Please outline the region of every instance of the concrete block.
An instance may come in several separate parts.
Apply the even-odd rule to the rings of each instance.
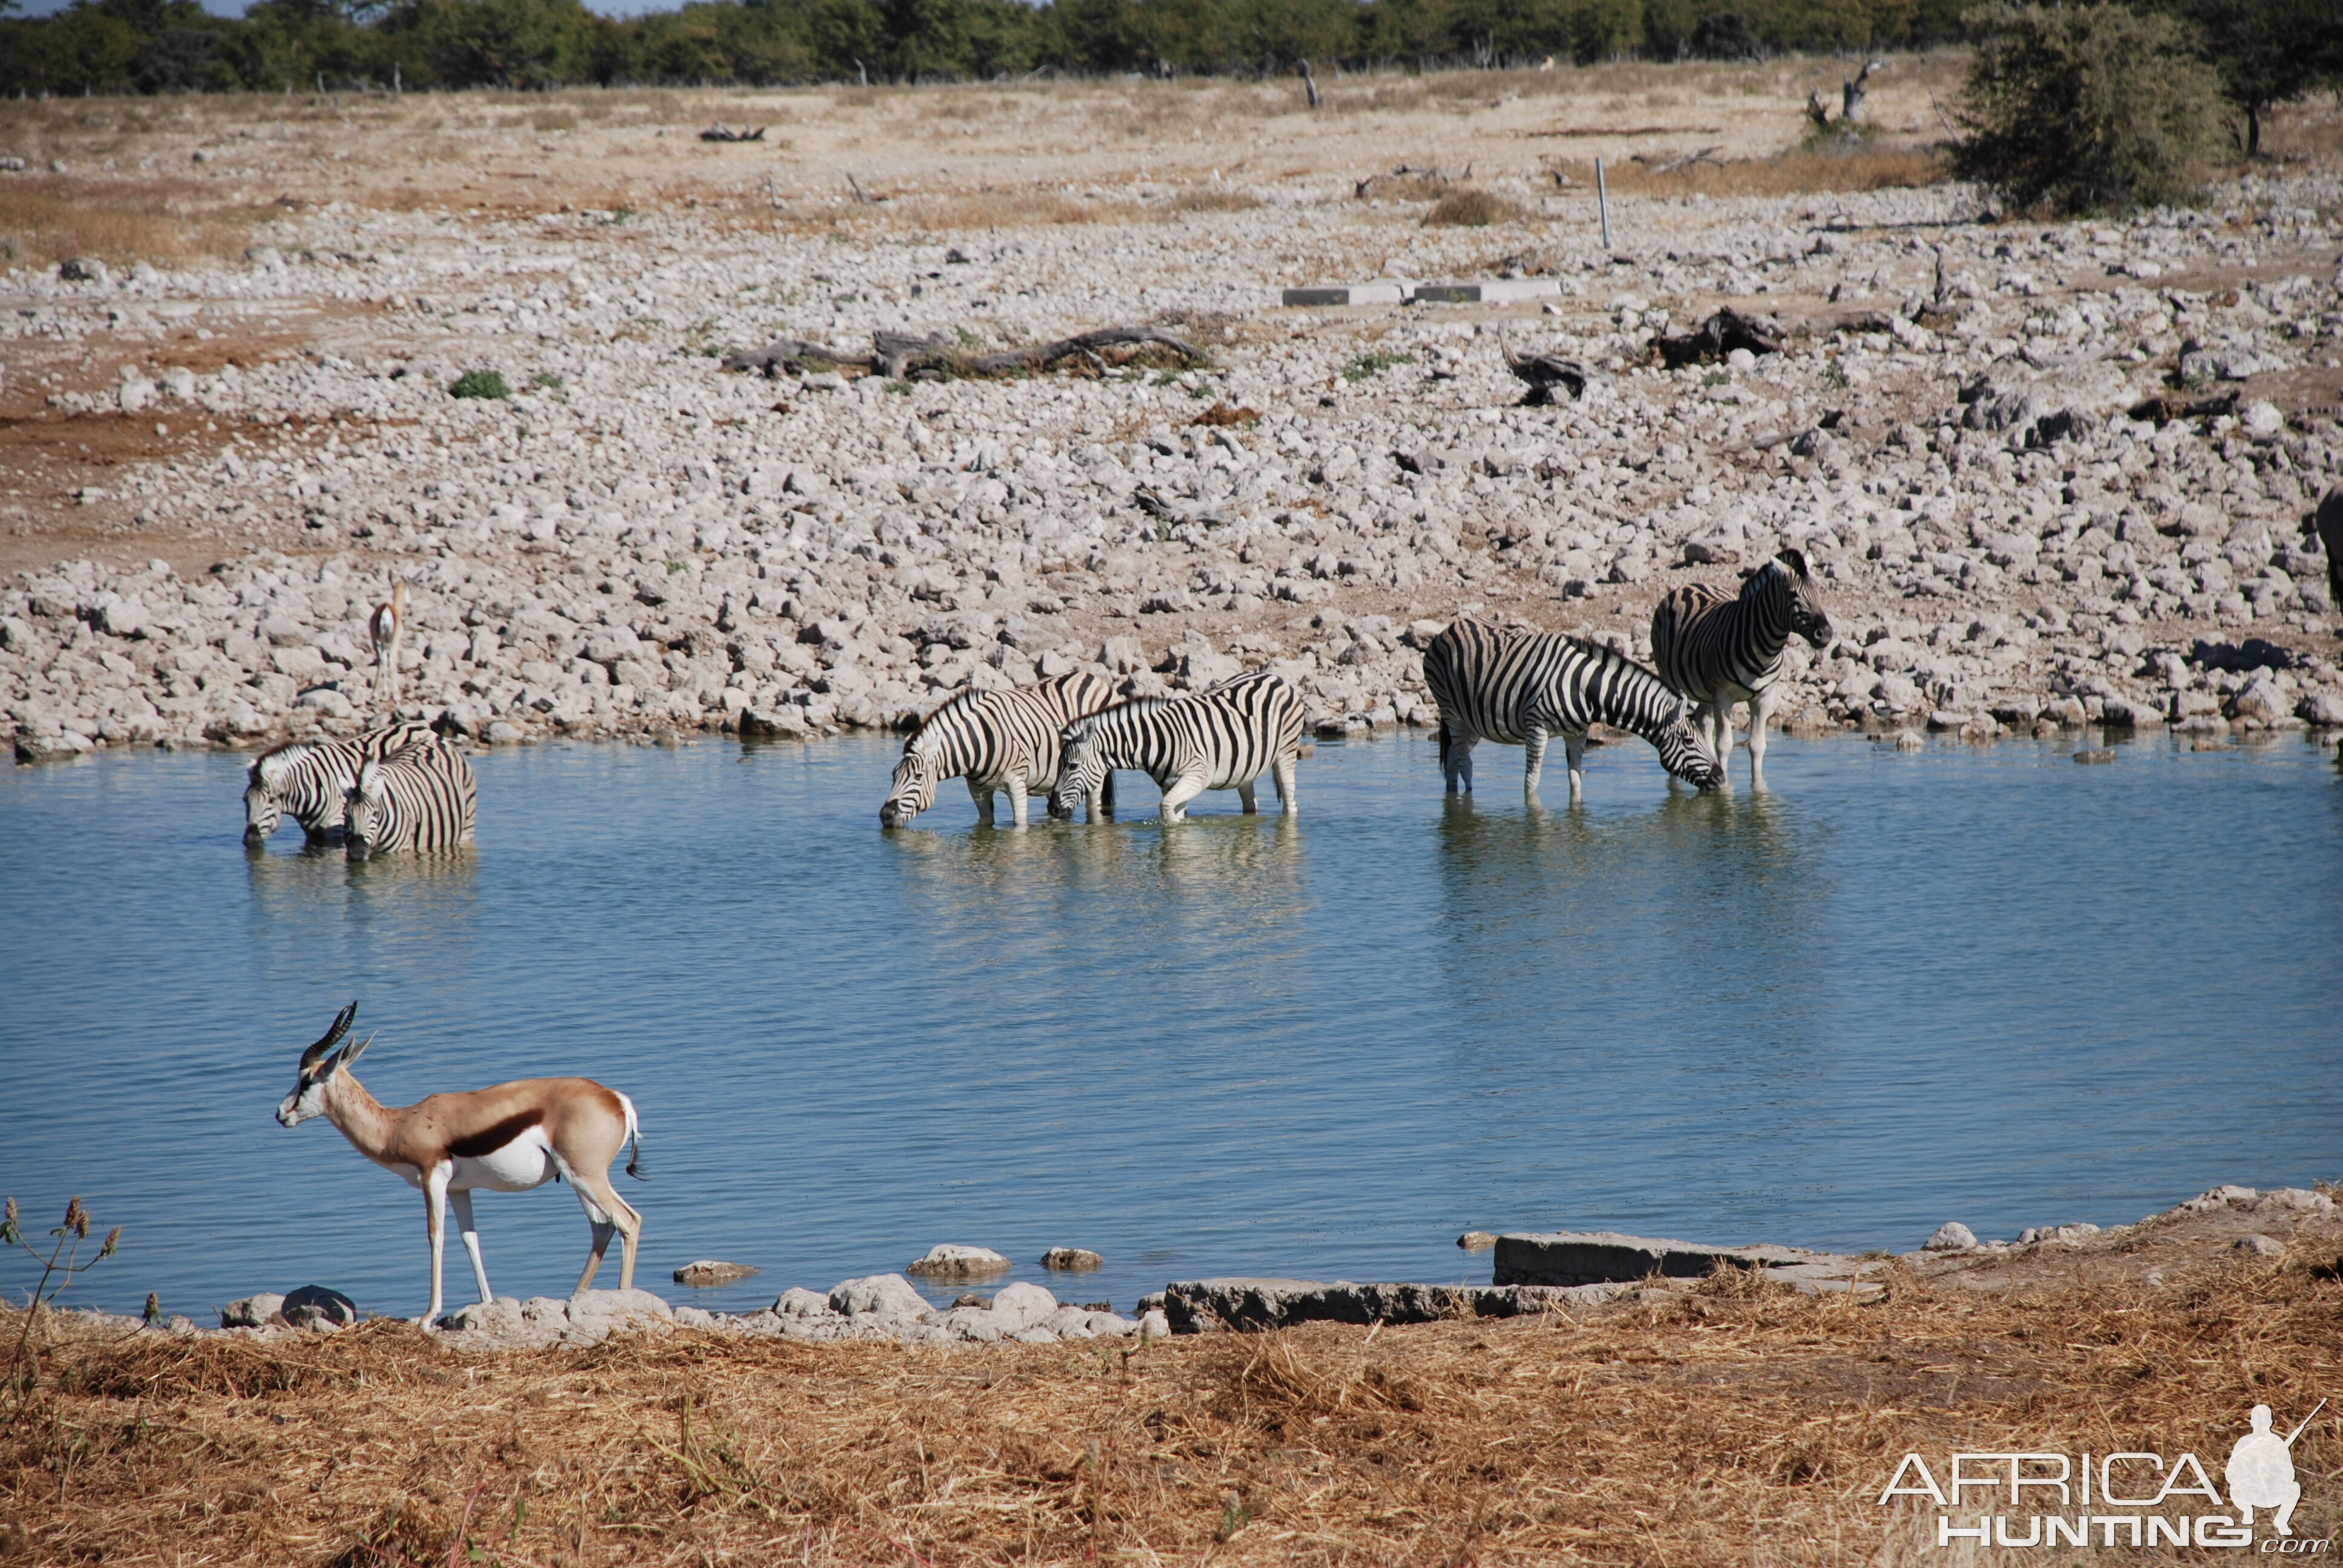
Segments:
[[[1845,1256],[1772,1245],[1718,1247],[1608,1232],[1504,1233],[1496,1241],[1493,1280],[1498,1285],[1577,1287],[1604,1283],[1629,1283],[1657,1274],[1669,1278],[1701,1279],[1715,1271],[1720,1263],[1765,1268],[1771,1279],[1805,1290],[1845,1290],[1855,1274],[1855,1260]]]
[[[1527,277],[1420,284],[1414,288],[1413,298],[1424,303],[1513,303],[1560,296],[1559,279],[1548,277]]]
[[[1379,280],[1362,284],[1289,287],[1282,291],[1282,304],[1286,307],[1331,307],[1381,304],[1397,305],[1405,298],[1404,287],[1395,280]]]

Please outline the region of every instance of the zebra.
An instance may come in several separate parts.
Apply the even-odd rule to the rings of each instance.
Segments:
[[[362,765],[346,799],[346,852],[352,860],[395,850],[434,850],[468,845],[473,841],[478,795],[472,771],[461,752],[434,737]]]
[[[1115,769],[1133,768],[1148,773],[1162,789],[1161,818],[1166,823],[1183,820],[1187,803],[1206,789],[1234,788],[1247,814],[1256,811],[1254,781],[1269,769],[1285,816],[1298,812],[1294,771],[1303,731],[1302,700],[1292,686],[1269,670],[1233,678],[1203,691],[1174,698],[1134,698],[1069,724],[1060,738],[1061,761],[1048,802],[1051,817],[1069,819],[1079,799],[1094,822],[1111,803],[1102,795]]]
[[[1731,709],[1735,700],[1750,702],[1749,746],[1753,786],[1761,779],[1767,722],[1774,706],[1783,652],[1794,632],[1819,651],[1830,643],[1832,628],[1801,550],[1787,548],[1745,578],[1735,599],[1707,585],[1691,584],[1669,591],[1654,608],[1651,628],[1654,662],[1665,683],[1698,704],[1712,751],[1721,761],[1729,758],[1732,746]]]
[[[420,722],[396,721],[365,731],[349,741],[326,739],[287,742],[264,752],[248,769],[245,805],[247,819],[244,841],[248,848],[260,848],[288,813],[301,825],[310,845],[316,845],[343,825],[346,795],[362,765],[420,741],[431,740],[434,733]]]
[[[879,816],[883,828],[901,827],[932,805],[939,784],[952,777],[965,777],[981,822],[993,822],[995,791],[1007,790],[1016,827],[1026,826],[1028,795],[1053,782],[1059,769],[1059,732],[1067,723],[1103,709],[1116,699],[1111,684],[1097,675],[1077,672],[1015,689],[988,692],[962,691],[936,709],[907,740]]]
[[[1559,732],[1564,739],[1571,795],[1576,800],[1583,783],[1582,762],[1588,727],[1597,721],[1632,731],[1654,745],[1668,773],[1706,790],[1724,782],[1724,771],[1691,719],[1690,703],[1670,691],[1655,674],[1604,646],[1557,634],[1515,631],[1471,620],[1458,620],[1437,636],[1424,652],[1424,676],[1440,712],[1440,758],[1448,793],[1473,789],[1472,749],[1479,739],[1525,746],[1524,795],[1536,795],[1548,737]]]

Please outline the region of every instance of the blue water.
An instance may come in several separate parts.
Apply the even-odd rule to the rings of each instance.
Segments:
[[[287,1132],[271,1119],[301,1050],[350,998],[379,1037],[359,1074],[386,1102],[528,1075],[585,1073],[627,1091],[640,1108],[650,1181],[620,1185],[648,1217],[640,1284],[727,1309],[903,1264],[939,1241],[991,1245],[1021,1263],[1060,1243],[1103,1251],[1105,1271],[1052,1288],[1121,1308],[1172,1278],[1248,1272],[1360,1279],[1486,1280],[1488,1261],[1453,1247],[1463,1229],[1607,1228],[1694,1239],[1909,1249],[1947,1218],[2005,1237],[2031,1223],[2130,1221],[2223,1180],[2273,1186],[2342,1175],[2343,786],[2330,753],[2295,739],[2213,754],[2142,739],[2110,767],[2078,768],[2053,743],[1896,751],[1852,739],[1775,744],[1766,796],[1674,794],[1639,742],[1594,751],[1584,809],[1523,808],[1514,750],[1483,748],[1478,802],[1444,803],[1427,739],[1322,746],[1302,768],[1300,820],[1236,817],[1232,794],[1166,830],[1132,775],[1122,824],[983,830],[957,786],[910,831],[877,829],[891,747],[877,739],[757,747],[547,746],[481,757],[478,850],[441,863],[303,856],[289,828],[257,859],[239,848],[242,758],[143,752],[0,773],[0,1180],[40,1224],[78,1193],[124,1248],[68,1300],[201,1313],[237,1295],[323,1282],[379,1312],[414,1314],[426,1298],[422,1199],[317,1121]],[[566,1188],[478,1200],[490,1278],[502,1294],[566,1293],[583,1259],[587,1226]],[[758,1264],[759,1278],[719,1292],[683,1292],[668,1273],[701,1256]],[[449,1304],[471,1299],[468,1271],[450,1241]],[[21,1257],[0,1265],[0,1289],[31,1283]]]

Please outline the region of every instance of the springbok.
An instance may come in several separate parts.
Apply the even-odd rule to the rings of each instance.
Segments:
[[[376,658],[376,695],[390,708],[397,702],[398,658],[408,605],[408,587],[403,578],[393,583],[390,599],[375,607],[367,622]]]
[[[358,1006],[353,1000],[300,1060],[297,1087],[277,1108],[277,1119],[288,1129],[322,1113],[359,1151],[426,1193],[431,1261],[430,1302],[422,1326],[436,1326],[442,1311],[441,1272],[445,1215],[450,1199],[483,1303],[492,1301],[470,1203],[474,1189],[519,1192],[567,1178],[585,1210],[592,1229],[591,1253],[575,1292],[588,1289],[614,1231],[623,1236],[621,1289],[630,1289],[642,1219],[616,1191],[608,1175],[610,1164],[631,1140],[628,1174],[643,1179],[636,1109],[627,1096],[585,1078],[523,1080],[469,1092],[433,1094],[407,1108],[386,1107],[368,1094],[349,1070],[374,1038],[335,1050],[349,1030]]]

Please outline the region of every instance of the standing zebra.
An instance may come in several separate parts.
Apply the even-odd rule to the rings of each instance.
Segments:
[[[1556,634],[1513,631],[1471,620],[1458,620],[1435,638],[1424,655],[1424,674],[1440,710],[1440,759],[1448,793],[1473,789],[1472,748],[1481,739],[1526,748],[1525,796],[1537,793],[1546,742],[1554,732],[1564,738],[1571,795],[1577,799],[1582,787],[1582,761],[1588,726],[1596,721],[1632,731],[1654,745],[1668,773],[1706,790],[1723,783],[1725,773],[1690,719],[1690,704],[1668,690],[1655,674],[1603,646]]]
[[[1801,551],[1786,548],[1745,580],[1736,599],[1705,585],[1691,584],[1670,591],[1655,607],[1650,632],[1654,663],[1666,683],[1702,707],[1701,719],[1714,753],[1722,761],[1729,758],[1732,743],[1731,709],[1735,701],[1747,700],[1751,707],[1749,739],[1753,787],[1761,780],[1767,722],[1772,711],[1784,648],[1793,632],[1819,651],[1831,640],[1832,629]]]
[[[477,800],[474,775],[462,753],[434,737],[361,766],[346,799],[346,849],[354,861],[393,850],[435,850],[468,845],[473,841]]]
[[[1236,678],[1199,694],[1130,699],[1068,725],[1061,738],[1061,761],[1048,803],[1051,817],[1069,819],[1079,799],[1094,822],[1102,814],[1102,793],[1116,769],[1136,769],[1148,773],[1163,791],[1161,818],[1167,822],[1183,820],[1186,804],[1207,789],[1236,789],[1245,813],[1256,811],[1254,782],[1264,769],[1271,771],[1283,811],[1289,817],[1298,812],[1294,775],[1302,733],[1302,703],[1292,685],[1266,670]]]
[[[1065,724],[1107,707],[1115,699],[1111,686],[1099,676],[1078,672],[1011,689],[988,692],[962,691],[936,709],[907,740],[879,816],[883,828],[901,827],[932,805],[939,784],[951,777],[965,777],[981,822],[993,822],[995,791],[1006,790],[1016,827],[1026,826],[1028,795],[1052,783],[1059,769],[1059,734]]]
[[[432,732],[419,722],[396,721],[361,733],[352,740],[317,739],[287,742],[264,752],[249,768],[245,801],[247,820],[244,840],[250,849],[261,846],[288,813],[302,826],[310,844],[317,844],[343,825],[346,796],[362,766],[417,742],[432,739]]]

